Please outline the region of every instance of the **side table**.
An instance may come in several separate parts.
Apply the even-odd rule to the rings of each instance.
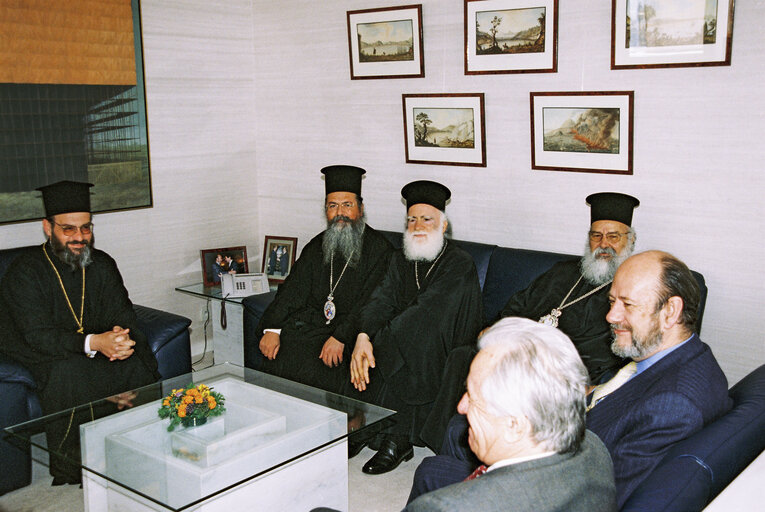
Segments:
[[[241,302],[244,297],[223,297],[219,287],[207,287],[199,283],[174,288],[178,292],[204,299],[211,305],[212,338],[211,342],[214,358],[214,364],[221,364],[225,362],[229,362],[239,366],[244,366],[243,340],[243,308]],[[225,310],[225,322],[222,321],[224,308]]]

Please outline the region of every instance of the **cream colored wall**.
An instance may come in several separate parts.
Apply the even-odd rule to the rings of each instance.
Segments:
[[[404,213],[398,191],[410,179],[437,179],[451,188],[454,197],[447,210],[452,220],[455,238],[495,243],[499,245],[580,253],[590,214],[583,198],[591,192],[611,190],[633,194],[642,200],[635,216],[639,250],[659,248],[672,252],[705,275],[710,290],[702,332],[732,383],[765,361],[765,281],[761,273],[765,262],[763,189],[765,166],[761,162],[761,130],[765,108],[762,85],[764,52],[761,28],[765,18],[764,2],[736,2],[732,66],[694,68],[610,71],[610,2],[599,0],[560,1],[558,73],[544,74],[465,76],[463,69],[463,1],[423,0],[425,79],[349,80],[346,10],[392,5],[377,1],[254,0],[257,169],[259,192],[258,241],[265,234],[298,236],[301,246],[321,229],[322,182],[318,171],[323,165],[348,162],[368,169],[363,192],[371,226],[400,230]],[[530,167],[529,91],[635,90],[634,176],[536,171]],[[401,93],[483,92],[486,96],[487,168],[405,164]]]
[[[142,0],[145,71],[154,208],[95,215],[97,246],[116,258],[133,302],[175,312],[192,318],[193,353],[201,354],[203,342],[200,314],[203,301],[173,291],[176,286],[202,281],[199,249],[247,245],[248,256],[255,257],[260,249],[255,221],[258,215],[256,182],[254,166],[255,154],[252,63],[253,13],[250,1],[226,0],[226,10],[213,6],[207,0]],[[0,226],[0,248],[40,243],[43,239],[40,223]]]

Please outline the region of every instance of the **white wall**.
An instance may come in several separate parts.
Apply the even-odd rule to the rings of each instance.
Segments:
[[[764,49],[760,28],[765,20],[763,1],[736,3],[732,67],[610,71],[610,3],[602,0],[561,0],[558,74],[464,76],[463,67],[463,0],[423,0],[425,79],[349,80],[346,10],[393,5],[380,1],[298,0],[142,0],[154,209],[96,215],[98,245],[116,257],[134,301],[192,317],[194,353],[201,353],[200,302],[173,291],[173,287],[201,280],[198,249],[246,244],[252,269],[259,269],[264,234],[298,236],[301,247],[322,228],[323,183],[318,169],[332,163],[352,163],[368,169],[363,191],[370,223],[376,228],[401,229],[404,211],[398,191],[410,179],[437,179],[451,188],[454,196],[448,208],[456,237],[517,247],[580,253],[590,215],[583,198],[594,191],[614,190],[636,195],[642,202],[635,215],[639,249],[660,248],[674,253],[705,276],[710,290],[702,332],[732,383],[765,361],[765,280],[760,274],[765,259],[762,198],[765,166],[758,159],[765,106],[762,90]],[[633,176],[536,171],[530,168],[529,91],[635,90],[635,170]],[[487,168],[405,164],[401,94],[420,92],[483,92],[486,96]],[[0,227],[0,248],[43,241],[38,222]]]
[[[583,200],[591,192],[612,190],[633,194],[642,200],[635,216],[639,250],[658,248],[672,252],[705,275],[710,290],[702,332],[732,383],[765,361],[765,280],[760,273],[765,259],[762,198],[765,181],[760,155],[765,106],[762,91],[764,50],[761,29],[765,16],[763,2],[736,2],[732,66],[693,68],[610,71],[610,3],[602,0],[560,1],[558,73],[540,74],[464,76],[463,65],[463,1],[423,0],[425,79],[350,80],[345,11],[391,5],[377,1],[255,0],[256,162],[259,204],[258,240],[265,234],[298,236],[301,246],[322,228],[321,210],[323,186],[318,169],[332,163],[358,164],[368,170],[363,193],[371,226],[388,229],[401,229],[404,212],[398,191],[409,180],[424,178],[439,180],[451,188],[454,196],[447,210],[454,224],[454,238],[496,243],[500,245],[578,253],[583,249],[590,213]],[[634,176],[534,171],[530,167],[529,91],[635,90]],[[484,92],[486,99],[487,168],[405,164],[401,93]]]

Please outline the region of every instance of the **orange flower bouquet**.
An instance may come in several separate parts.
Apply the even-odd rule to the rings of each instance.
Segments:
[[[170,418],[170,423],[167,430],[172,431],[179,424],[187,427],[205,424],[209,417],[219,416],[225,412],[225,399],[223,395],[202,384],[195,386],[191,382],[187,387],[180,389],[173,389],[171,393],[162,399],[162,404],[158,412],[160,418]]]

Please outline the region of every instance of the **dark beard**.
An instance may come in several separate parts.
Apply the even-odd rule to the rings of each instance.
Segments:
[[[365,215],[354,221],[347,217],[338,214],[332,221],[327,221],[327,229],[324,234],[322,245],[324,263],[329,264],[333,255],[337,253],[345,260],[349,261],[349,266],[354,267],[358,264],[362,250],[363,236],[365,225]],[[341,219],[344,223],[340,224]]]
[[[50,245],[54,253],[57,257],[74,271],[80,268],[85,268],[92,262],[91,251],[91,246],[94,240],[92,237],[90,242],[85,242],[81,251],[80,254],[75,254],[68,248],[66,244],[61,244],[55,237],[51,236],[49,239]]]

